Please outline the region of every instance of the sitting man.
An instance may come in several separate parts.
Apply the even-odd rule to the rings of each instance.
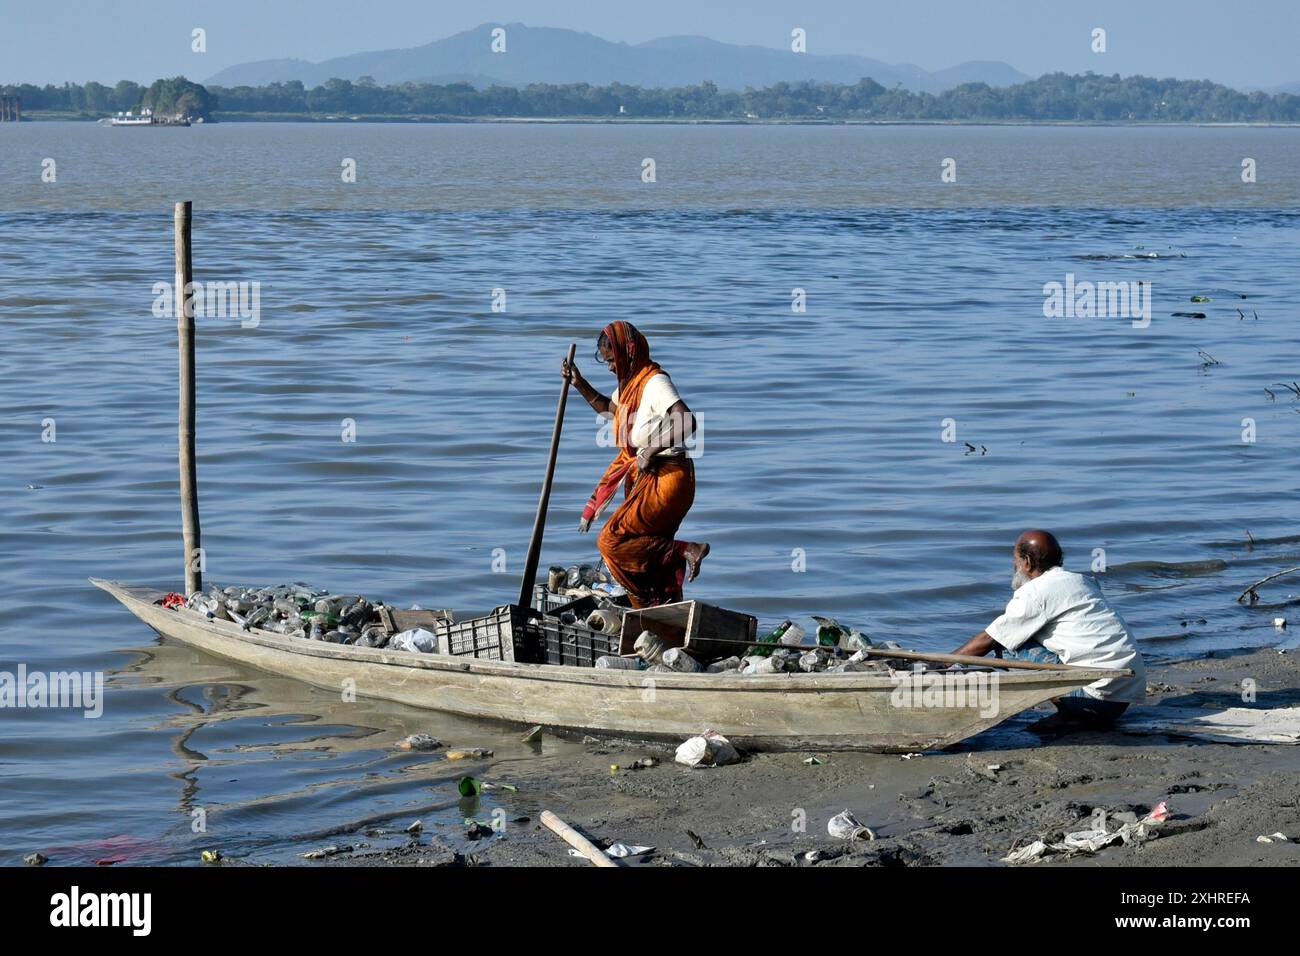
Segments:
[[[1143,662],[1132,635],[1122,618],[1109,606],[1096,579],[1063,569],[1063,554],[1056,537],[1044,530],[1029,530],[1020,535],[1013,549],[1013,596],[1002,615],[956,650],[956,654],[983,656],[991,650],[1008,651],[1010,657],[1042,662],[1132,670],[1133,676],[1101,680],[1054,700],[1061,720],[1107,727],[1130,705],[1144,700],[1146,682]]]

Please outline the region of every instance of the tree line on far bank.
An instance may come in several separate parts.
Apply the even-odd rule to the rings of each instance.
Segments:
[[[24,111],[68,112],[98,116],[127,111],[138,112],[146,107],[161,115],[182,114],[197,118],[208,118],[216,109],[217,97],[208,89],[183,77],[155,80],[147,87],[125,79],[110,87],[91,80],[84,85],[69,83],[40,87],[30,84],[12,84],[0,86],[0,94],[20,97]]]
[[[297,80],[254,86],[205,87],[180,77],[158,80],[147,88],[126,80],[109,87],[97,83],[36,86],[26,84],[1,87],[4,94],[21,96],[24,109],[99,114],[149,107],[163,114],[183,112],[196,118],[236,114],[407,116],[484,118],[503,117],[547,118],[564,117],[651,119],[831,119],[893,121],[1043,121],[1300,122],[1300,95],[1245,93],[1208,81],[1055,73],[1006,88],[973,82],[936,95],[886,87],[866,77],[855,84],[783,82],[761,89],[725,91],[708,81],[693,86],[664,89],[613,84],[533,84],[519,88],[496,86],[478,89],[467,83],[444,84],[410,83],[382,86],[365,76],[354,82],[337,78],[310,89]]]

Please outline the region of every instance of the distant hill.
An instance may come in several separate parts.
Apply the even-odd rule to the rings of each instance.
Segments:
[[[355,80],[368,75],[380,86],[410,82],[468,82],[482,89],[493,84],[520,87],[533,83],[606,85],[615,82],[656,88],[695,85],[707,79],[726,91],[806,80],[850,84],[868,76],[884,86],[936,93],[970,82],[983,82],[993,86],[1007,86],[1030,78],[1001,62],[972,61],[932,73],[908,64],[889,64],[863,56],[795,54],[786,49],[734,45],[696,36],[665,37],[630,46],[574,30],[506,24],[506,53],[490,51],[492,23],[417,47],[360,53],[315,63],[297,59],[264,60],[229,67],[208,78],[206,84],[224,87],[257,86],[297,79],[312,88],[332,78]]]

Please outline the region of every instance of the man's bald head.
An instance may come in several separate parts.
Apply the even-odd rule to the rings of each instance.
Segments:
[[[1052,568],[1063,564],[1063,552],[1055,536],[1046,530],[1036,529],[1026,531],[1020,535],[1015,544],[1014,553],[1025,565],[1028,576],[1034,577]]]

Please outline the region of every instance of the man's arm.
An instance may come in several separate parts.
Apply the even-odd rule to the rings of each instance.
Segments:
[[[987,654],[997,646],[993,638],[986,631],[983,631],[971,638],[952,653],[959,655],[982,656]]]

